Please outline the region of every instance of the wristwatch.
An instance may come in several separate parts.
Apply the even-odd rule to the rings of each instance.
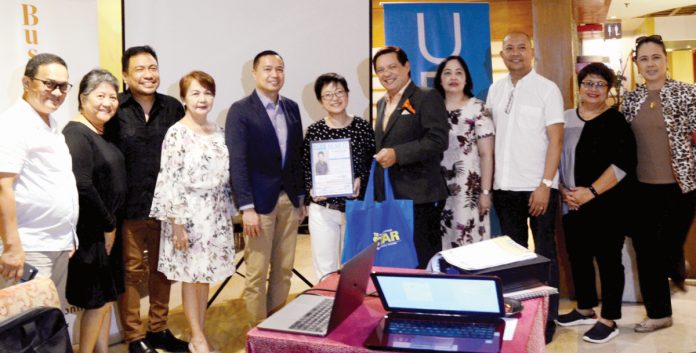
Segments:
[[[551,188],[553,184],[553,181],[548,179],[544,179],[546,178],[542,179],[542,181],[541,181],[543,185],[549,188]]]
[[[492,192],[491,191],[487,189],[483,189],[485,190],[482,190],[482,194],[484,195],[488,195]]]

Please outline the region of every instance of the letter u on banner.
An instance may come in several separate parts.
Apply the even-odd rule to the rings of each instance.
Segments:
[[[485,3],[384,3],[385,41],[387,45],[399,46],[406,51],[411,65],[412,77],[417,85],[431,87],[437,66],[446,57],[452,55],[461,55],[468,64],[474,84],[474,95],[486,91],[492,80],[490,38],[489,5]]]
[[[417,16],[418,44],[419,50],[422,56],[432,63],[437,65],[446,57],[434,57],[428,52],[426,39],[425,38],[425,22],[423,13],[418,13]],[[461,49],[461,38],[460,17],[459,13],[453,13],[454,45],[454,49],[450,55],[460,55]]]

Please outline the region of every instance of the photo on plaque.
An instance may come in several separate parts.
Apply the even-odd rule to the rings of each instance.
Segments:
[[[337,139],[329,140],[311,141],[310,148],[310,159],[312,176],[313,196],[335,197],[348,196],[353,196],[353,174],[350,144],[350,139]]]

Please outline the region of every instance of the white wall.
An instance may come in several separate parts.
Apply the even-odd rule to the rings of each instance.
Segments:
[[[690,40],[696,39],[696,16],[690,16],[657,17],[654,19],[655,23],[655,33],[660,34],[665,41]]]
[[[0,56],[0,113],[21,98],[23,90],[21,82],[25,66],[30,57],[29,52],[39,53],[48,52],[58,55],[66,61],[69,71],[69,80],[74,86],[63,105],[55,114],[60,123],[64,124],[77,113],[77,87],[83,75],[99,65],[97,27],[97,0],[35,0],[31,1],[21,0],[1,0],[0,5],[0,42],[3,46]],[[27,30],[30,34],[27,42]]]
[[[304,127],[324,116],[324,112],[313,94],[313,82],[321,73],[336,72],[346,77],[350,90],[348,113],[366,117],[369,111],[370,50],[369,43],[369,0],[295,0],[289,1],[267,0],[239,1],[205,0],[192,1],[176,0],[151,0],[147,1],[125,0],[124,8],[125,22],[125,47],[148,44],[156,50],[159,58],[161,77],[160,91],[178,98],[178,79],[193,69],[205,70],[215,78],[217,87],[215,106],[210,118],[223,125],[230,104],[252,92],[254,83],[251,73],[251,62],[257,53],[266,49],[275,50],[284,57],[286,68],[286,81],[281,94],[297,101],[300,106]]]

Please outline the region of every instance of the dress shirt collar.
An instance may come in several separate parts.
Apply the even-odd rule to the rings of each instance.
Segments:
[[[256,92],[264,107],[264,108],[268,109],[269,108],[269,104],[271,104],[272,108],[270,109],[276,109],[279,107],[276,107],[280,104],[281,98],[279,94],[277,102],[274,102],[268,97],[258,90],[256,90]]]
[[[385,95],[385,102],[388,104],[396,104],[400,100],[403,95],[404,91],[409,87],[412,82],[410,78],[405,85],[401,88],[393,98],[394,102],[393,103],[390,97],[388,91]]]
[[[119,97],[119,106],[124,106],[134,104],[141,105],[134,97],[129,89],[126,89]],[[156,106],[162,107],[163,103],[159,93],[155,91],[154,98],[153,107]]]
[[[526,75],[519,79],[515,85],[512,84],[512,79],[510,74],[508,74],[507,79],[508,84],[512,87],[514,88],[515,87],[521,83],[528,81],[526,80],[531,80],[534,76],[538,75],[537,74],[533,68]]]
[[[58,133],[58,124],[54,117],[49,113],[49,125],[47,125],[43,119],[35,109],[24,99],[20,99],[19,106],[26,114],[26,115],[31,117],[26,123],[32,126],[50,131],[52,133]]]

